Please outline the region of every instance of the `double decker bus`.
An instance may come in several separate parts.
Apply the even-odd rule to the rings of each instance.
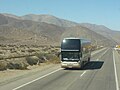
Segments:
[[[82,68],[86,63],[90,61],[91,53],[91,42],[89,40],[77,38],[67,38],[63,39],[63,40],[61,44],[61,67],[64,68]]]

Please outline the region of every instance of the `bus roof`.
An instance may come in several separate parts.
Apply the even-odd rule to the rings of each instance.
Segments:
[[[90,40],[82,38],[70,37],[69,38],[65,38],[62,40],[69,39],[78,39],[88,41],[90,42]]]
[[[66,39],[79,39],[81,38],[70,37],[68,38],[63,38]]]

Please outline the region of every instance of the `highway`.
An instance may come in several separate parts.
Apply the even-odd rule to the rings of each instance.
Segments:
[[[114,50],[110,48],[105,48],[107,49],[99,50],[99,52],[96,51],[96,53],[92,54],[91,61],[90,63],[86,64],[84,68],[82,70],[78,69],[66,69],[60,68],[60,65],[57,65],[53,67],[48,70],[45,70],[36,74],[37,75],[33,75],[30,77],[23,78],[7,84],[6,85],[2,85],[0,86],[0,90],[120,90],[120,69],[119,71],[120,65],[120,55]]]

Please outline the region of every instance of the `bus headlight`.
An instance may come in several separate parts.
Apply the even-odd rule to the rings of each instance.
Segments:
[[[78,61],[79,64],[81,61]]]

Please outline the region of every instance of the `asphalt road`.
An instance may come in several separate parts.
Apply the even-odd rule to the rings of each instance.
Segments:
[[[52,68],[50,68],[47,72],[47,70],[35,75],[28,78],[24,78],[20,80],[15,81],[7,84],[7,85],[0,86],[0,90],[120,90],[120,69],[119,71],[120,65],[120,55],[115,51],[113,49],[107,48],[96,53],[92,54],[91,62],[85,65],[85,66],[82,70],[76,69],[63,69],[58,65]]]

